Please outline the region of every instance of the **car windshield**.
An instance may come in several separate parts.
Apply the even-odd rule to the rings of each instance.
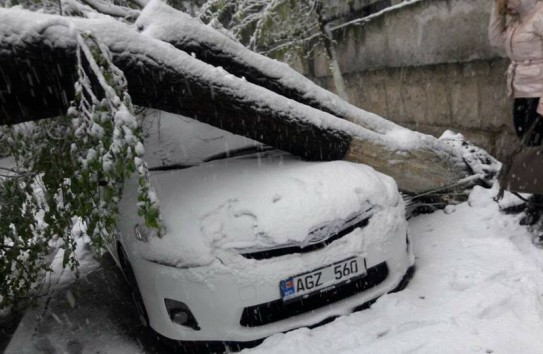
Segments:
[[[230,150],[217,154],[211,156],[203,159],[202,163],[206,163],[213,161],[236,157],[253,155],[259,153],[267,151],[274,150],[274,148],[270,146],[262,145],[257,146],[251,146],[239,148],[240,149]],[[152,167],[148,169],[151,171],[163,171],[184,169],[200,165],[201,163],[187,164],[182,164],[174,164],[158,166]]]
[[[204,162],[208,162],[228,158],[242,156],[250,155],[267,151],[275,149],[273,147],[264,145],[259,145],[257,146],[253,146],[243,147],[238,149],[226,151],[222,153],[217,154],[204,159]]]
[[[151,171],[182,169],[200,165],[207,162],[233,157],[257,153],[269,150],[273,148],[248,138],[233,134],[193,119],[170,114],[163,112],[151,112],[145,119],[143,128],[145,132],[145,159]]]

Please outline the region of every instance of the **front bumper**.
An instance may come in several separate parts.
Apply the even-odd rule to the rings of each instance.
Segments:
[[[151,327],[161,335],[169,339],[185,341],[227,341],[244,342],[257,340],[273,334],[320,323],[329,318],[347,314],[384,294],[392,291],[400,285],[413,263],[413,257],[406,245],[406,224],[402,223],[389,230],[387,238],[369,237],[373,229],[356,230],[340,242],[335,243],[324,249],[306,254],[297,254],[259,261],[245,259],[241,256],[222,262],[217,260],[213,264],[204,267],[180,269],[153,263],[140,258],[136,252],[131,252],[131,261],[149,317]],[[353,256],[362,256],[366,259],[368,269],[378,269],[382,278],[374,284],[346,296],[340,288],[335,297],[331,296],[325,307],[321,305],[292,310],[292,317],[288,317],[288,308],[282,307],[279,288],[279,282],[291,275],[309,271]],[[164,304],[164,299],[171,299],[185,303],[197,320],[200,331],[176,324],[171,321]],[[268,307],[273,308],[266,313],[276,316],[273,306],[284,311],[280,319],[247,322],[247,313],[261,315],[265,312],[254,312],[255,307],[262,311]],[[387,267],[383,277],[383,265]]]

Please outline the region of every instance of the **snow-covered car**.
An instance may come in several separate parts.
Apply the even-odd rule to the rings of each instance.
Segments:
[[[178,341],[204,341],[249,342],[296,328],[315,325],[339,315],[347,314],[404,285],[414,261],[409,244],[403,201],[393,180],[364,165],[340,161],[328,162],[306,162],[292,155],[190,119],[156,111],[147,120],[146,158],[151,170],[151,180],[158,196],[166,233],[159,239],[146,227],[137,213],[137,180],[127,181],[120,209],[120,236],[109,249],[128,279],[134,283],[141,316],[160,335]]]

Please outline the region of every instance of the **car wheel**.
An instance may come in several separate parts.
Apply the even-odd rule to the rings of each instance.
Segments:
[[[127,281],[132,298],[136,307],[137,312],[141,323],[144,327],[149,327],[149,321],[148,317],[142,297],[138,287],[136,279],[133,271],[128,259],[126,252],[120,244],[118,248],[119,258],[120,262],[124,276]]]

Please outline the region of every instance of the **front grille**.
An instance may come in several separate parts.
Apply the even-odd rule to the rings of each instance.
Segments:
[[[327,246],[333,242],[349,234],[358,228],[362,228],[368,225],[371,215],[366,218],[346,228],[334,235],[321,242],[308,245],[304,247],[300,246],[292,246],[281,248],[254,252],[242,254],[241,255],[246,258],[259,260],[272,258],[281,256],[289,254],[300,253],[304,253],[311,252],[316,250],[321,249]]]
[[[366,274],[351,280],[351,282],[339,285],[328,291],[309,296],[305,298],[295,299],[286,303],[281,299],[270,302],[249,307],[246,307],[243,311],[240,324],[245,327],[255,327],[264,325],[275,322],[319,308],[360,293],[376,286],[381,283],[387,278],[389,271],[387,264],[384,262],[368,269]]]

